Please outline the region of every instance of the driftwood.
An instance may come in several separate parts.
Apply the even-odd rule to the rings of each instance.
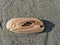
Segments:
[[[58,0],[0,0],[0,45],[60,45],[60,20],[59,22],[60,18],[60,1]],[[18,34],[11,32],[6,29],[6,25],[7,21],[11,19],[12,18],[17,18],[18,17],[29,17],[27,18],[31,17],[40,19],[44,22],[45,26],[46,26],[44,31],[40,33],[36,33],[24,34]]]

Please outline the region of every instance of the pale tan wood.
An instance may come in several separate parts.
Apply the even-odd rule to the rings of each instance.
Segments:
[[[36,18],[13,18],[9,20],[6,25],[6,28],[11,31],[17,33],[33,33],[42,32],[43,31],[45,26],[44,26],[43,22],[39,20]]]

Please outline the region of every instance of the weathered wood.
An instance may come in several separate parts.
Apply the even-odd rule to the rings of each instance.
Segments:
[[[0,0],[0,45],[60,45],[60,20],[59,22],[60,18],[60,1],[58,0]],[[12,18],[16,18],[14,17],[34,17],[40,19],[44,19],[42,20],[46,26],[45,31],[41,33],[27,34],[18,34],[8,31],[5,26],[6,26],[7,21]],[[55,28],[54,26],[55,24]]]

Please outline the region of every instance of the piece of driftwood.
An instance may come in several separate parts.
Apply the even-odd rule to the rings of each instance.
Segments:
[[[18,33],[33,33],[42,32],[44,30],[44,26],[43,22],[39,20],[36,18],[15,18],[11,19],[7,22],[6,27],[7,29],[13,32]]]

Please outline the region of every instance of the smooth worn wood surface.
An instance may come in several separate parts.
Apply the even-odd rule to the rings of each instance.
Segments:
[[[0,45],[60,45],[60,0],[0,0]],[[11,32],[6,29],[6,25],[7,21],[11,19],[12,18],[16,18],[14,17],[18,18],[16,17],[27,17],[27,18],[31,17],[40,19],[44,22],[45,26],[46,26],[44,31],[40,33],[36,33],[26,34],[18,34]]]

